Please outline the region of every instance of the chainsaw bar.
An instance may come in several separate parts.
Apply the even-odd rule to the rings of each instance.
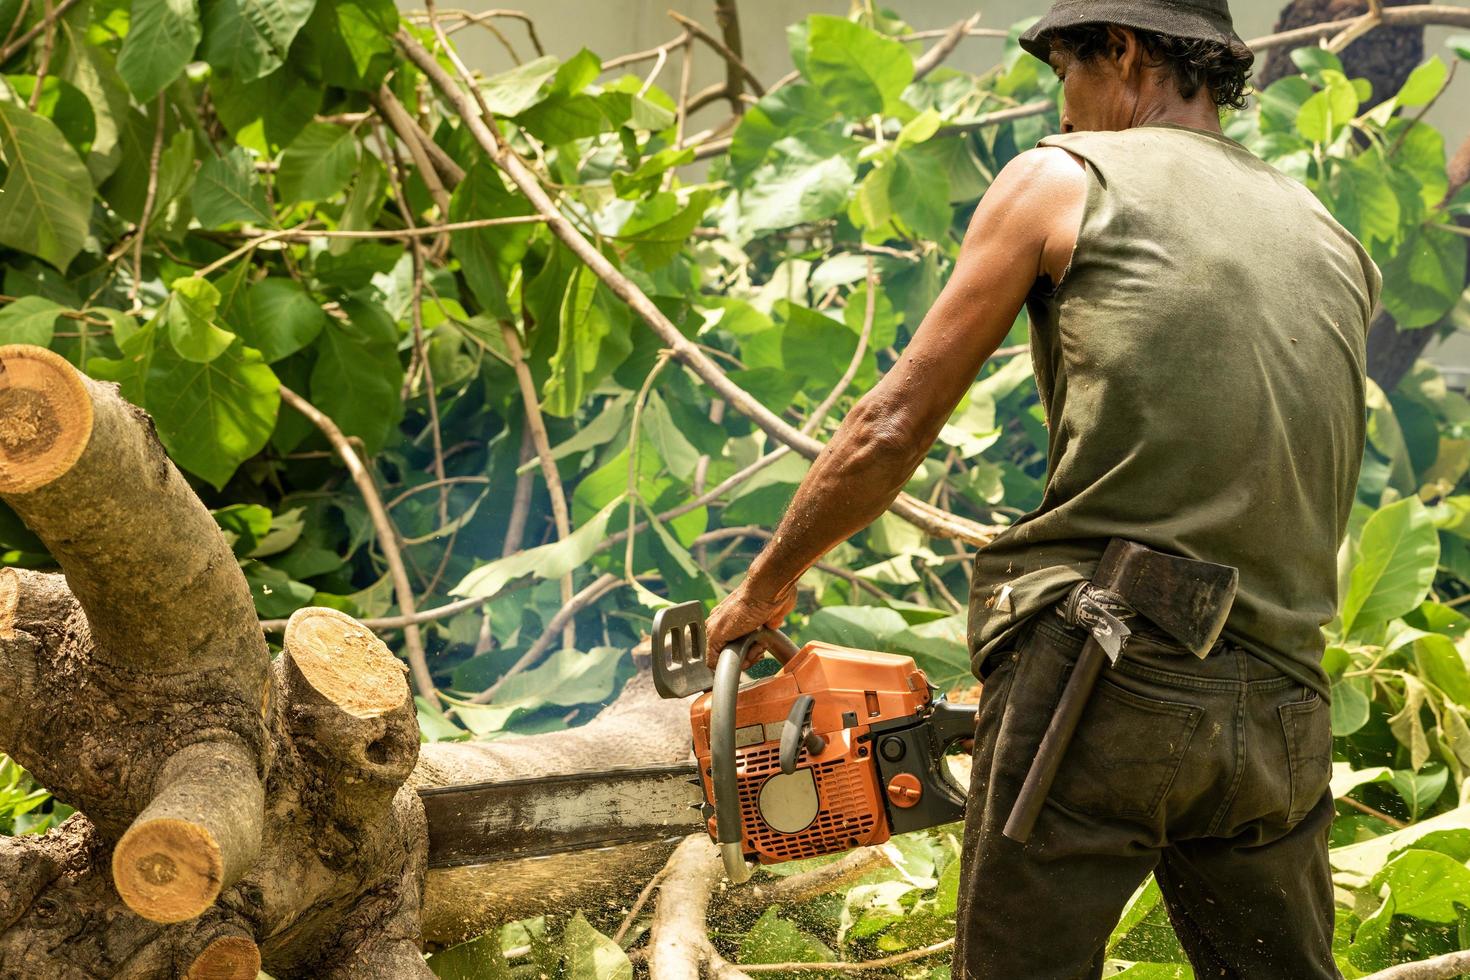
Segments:
[[[429,868],[482,864],[682,836],[704,829],[703,797],[694,765],[619,769],[422,789],[419,793],[428,819]]]

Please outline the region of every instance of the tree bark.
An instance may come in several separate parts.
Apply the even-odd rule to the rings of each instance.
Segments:
[[[495,743],[427,745],[422,753],[404,666],[367,628],[334,609],[299,609],[286,625],[282,652],[271,662],[241,570],[216,523],[163,452],[146,414],[124,402],[114,386],[89,380],[48,350],[0,347],[0,495],[48,545],[64,574],[0,568],[0,747],[79,813],[45,835],[0,838],[0,976],[253,979],[262,967],[276,977],[427,977],[422,944],[467,939],[515,915],[576,908],[612,916],[639,888],[641,869],[663,863],[673,843],[440,872],[426,878],[427,830],[416,790],[422,786],[686,759],[687,705],[657,700],[646,677],[635,678],[615,704],[579,731]]]

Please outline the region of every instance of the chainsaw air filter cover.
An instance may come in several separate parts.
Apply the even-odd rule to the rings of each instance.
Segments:
[[[875,731],[894,731],[923,724],[932,699],[928,681],[909,656],[853,650],[815,641],[806,645],[775,675],[741,686],[736,703],[735,738],[742,848],[747,858],[768,864],[838,852],[887,840],[895,830],[888,806],[909,807],[908,783],[886,786],[876,753]],[[691,707],[691,728],[707,800],[714,800],[710,746],[711,694],[705,693]]]

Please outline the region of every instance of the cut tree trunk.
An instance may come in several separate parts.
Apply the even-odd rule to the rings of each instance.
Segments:
[[[480,745],[421,745],[404,667],[370,631],[339,611],[311,607],[293,614],[273,663],[242,574],[217,524],[168,459],[147,415],[44,348],[0,346],[0,495],[45,542],[63,574],[0,568],[0,749],[79,812],[45,835],[0,839],[0,977],[254,978],[261,966],[277,977],[429,977],[421,952],[425,942],[464,939],[517,915],[581,907],[592,919],[627,902],[672,849],[672,843],[436,872],[425,881],[427,834],[417,787],[680,760],[688,756],[686,705],[656,699],[645,677],[634,678],[618,701],[581,730]]]

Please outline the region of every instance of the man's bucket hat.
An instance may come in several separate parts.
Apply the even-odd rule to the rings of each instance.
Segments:
[[[1098,23],[1113,24],[1175,37],[1213,41],[1226,45],[1237,55],[1252,58],[1252,53],[1234,30],[1227,0],[1055,0],[1048,12],[1020,36],[1019,44],[1026,51],[1045,62],[1049,53],[1048,33],[1058,29]]]

